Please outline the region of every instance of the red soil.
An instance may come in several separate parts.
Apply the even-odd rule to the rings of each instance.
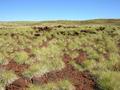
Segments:
[[[74,59],[76,63],[81,64],[85,59],[86,61],[87,56],[88,55],[84,52],[80,52],[78,56],[75,58]]]
[[[29,67],[29,65],[23,64],[17,64],[15,61],[11,60],[8,64],[4,66],[7,70],[11,70],[15,72],[17,75],[21,75],[22,72]]]
[[[68,54],[64,54],[63,59],[63,60],[65,64],[69,63],[72,59]]]
[[[59,71],[51,72],[44,75],[40,77],[33,77],[32,79],[32,83],[35,84],[46,84],[50,82],[54,82],[59,81],[65,79],[70,80],[72,83],[76,88],[76,90],[94,90],[95,86],[95,82],[90,75],[86,73],[82,73],[75,69],[70,65],[67,65],[63,70]]]
[[[27,79],[23,78],[19,78],[19,79],[15,81],[11,84],[6,87],[6,90],[26,90],[27,86],[28,88],[29,82]]]
[[[65,62],[66,66],[65,68],[60,71],[55,71],[47,73],[40,77],[34,77],[30,80],[31,79],[22,78],[22,77],[19,79],[15,81],[11,84],[7,86],[6,85],[6,90],[26,90],[27,87],[28,89],[28,84],[31,83],[41,85],[46,84],[50,82],[55,82],[66,79],[68,80],[75,86],[76,90],[94,90],[96,89],[96,85],[95,81],[91,75],[89,74],[91,73],[80,72],[73,67],[73,66],[69,64],[69,61],[71,61],[71,57],[69,55],[65,54],[64,53],[63,61]],[[16,63],[10,62],[8,65],[9,69],[12,69],[13,71],[21,73],[24,69],[26,69],[23,65],[23,67],[16,65]],[[86,57],[86,54],[84,53],[80,53],[79,56],[74,59],[75,61],[79,63],[83,62]],[[17,68],[18,69],[13,69],[13,67]],[[20,68],[20,72],[19,70]]]
[[[26,87],[27,89],[29,82],[30,84],[30,80],[22,77],[22,72],[29,67],[29,65],[23,64],[18,64],[14,61],[12,60],[5,66],[4,66],[7,70],[11,70],[15,72],[15,73],[21,77],[22,78],[20,78],[17,80],[16,80],[11,84],[7,86],[6,85],[6,90],[25,90]]]

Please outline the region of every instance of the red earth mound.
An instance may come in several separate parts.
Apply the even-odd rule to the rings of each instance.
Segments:
[[[13,82],[13,83],[6,87],[6,90],[26,90],[27,86],[28,88],[29,82],[27,79],[23,78],[19,78],[19,79]]]

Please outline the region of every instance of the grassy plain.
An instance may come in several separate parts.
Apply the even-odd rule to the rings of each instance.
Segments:
[[[26,22],[28,21],[20,22],[0,22],[0,90],[120,90],[120,19],[108,19],[110,20],[98,19],[100,20],[77,21],[55,21],[33,22]],[[79,78],[72,78],[76,75]],[[79,81],[78,84],[75,80]],[[67,73],[63,71],[68,71]],[[71,75],[69,75],[70,73],[71,71]],[[59,75],[56,73],[60,73]]]

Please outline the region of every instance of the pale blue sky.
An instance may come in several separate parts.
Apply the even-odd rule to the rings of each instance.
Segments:
[[[83,20],[87,19],[104,18],[120,18],[120,0],[0,0],[0,21],[10,21],[27,20],[39,20],[37,21],[46,20]]]

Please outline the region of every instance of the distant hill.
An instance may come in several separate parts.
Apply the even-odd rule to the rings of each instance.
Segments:
[[[82,25],[95,24],[107,24],[116,25],[120,25],[120,19],[93,19],[95,20],[90,20],[76,21],[71,21],[67,20],[69,21],[64,20],[52,21],[44,21],[39,23],[50,24],[54,24],[52,23],[57,24],[69,24],[78,25]]]
[[[7,25],[5,24],[10,25],[25,25],[29,26],[34,25],[56,25],[60,24],[69,25],[92,25],[90,24],[94,25],[93,24],[108,25],[115,25],[120,26],[120,19],[95,19],[91,20],[85,20],[81,21],[77,20],[76,21],[68,20],[63,20],[49,21],[14,21],[10,22],[12,21],[6,22],[2,22],[4,21],[0,22],[0,25]]]

